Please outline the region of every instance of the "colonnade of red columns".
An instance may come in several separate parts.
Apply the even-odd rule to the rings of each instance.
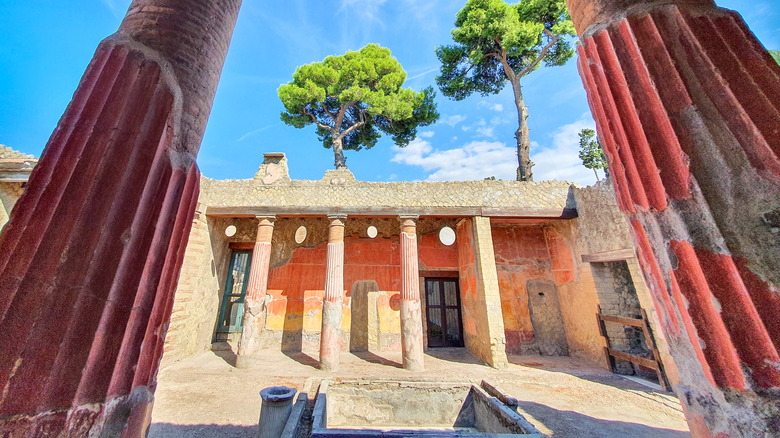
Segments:
[[[780,268],[780,96],[780,68],[747,28],[738,13],[717,8],[710,0],[647,1],[641,0],[567,0],[580,39],[578,64],[610,169],[620,207],[629,218],[643,270],[680,376],[676,388],[695,436],[760,436],[780,434],[776,391],[780,390]]]
[[[341,335],[341,326],[344,286],[343,282],[344,260],[344,237],[346,216],[329,216],[329,237],[327,246],[326,273],[322,313],[322,325],[320,343],[320,368],[326,371],[336,371],[339,366],[339,355],[342,348]],[[401,229],[400,238],[402,283],[401,320],[403,366],[411,371],[420,371],[424,370],[423,357],[423,335],[419,286],[419,275],[417,255],[416,217],[401,217]],[[274,223],[274,217],[259,217],[258,231],[252,259],[245,303],[244,323],[237,354],[237,367],[251,367],[253,356],[258,353],[260,332],[262,328],[262,301],[266,292],[270,265],[272,236]]]

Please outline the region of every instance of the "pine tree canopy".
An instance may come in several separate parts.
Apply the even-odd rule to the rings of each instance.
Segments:
[[[280,86],[278,93],[286,111],[281,113],[281,121],[296,128],[301,128],[314,123],[320,140],[327,149],[336,145],[336,167],[343,167],[343,158],[339,164],[340,149],[359,150],[374,147],[383,132],[391,136],[397,145],[404,146],[416,137],[416,128],[434,123],[439,117],[434,100],[435,93],[431,87],[419,92],[402,86],[407,76],[401,65],[391,54],[390,50],[371,43],[358,51],[350,51],[340,56],[330,56],[319,62],[301,66],[294,72],[292,82]]]
[[[511,6],[502,0],[469,0],[465,7],[458,12],[452,35],[456,44],[437,48],[436,53],[442,64],[441,74],[436,80],[443,93],[459,101],[475,92],[485,95],[498,93],[505,86],[507,79],[513,81],[535,70],[543,63],[548,66],[562,65],[575,54],[570,42],[564,36],[576,34],[565,3],[561,0],[524,0]]]

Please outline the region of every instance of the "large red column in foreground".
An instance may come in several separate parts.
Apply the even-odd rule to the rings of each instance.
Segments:
[[[567,0],[582,43],[579,48],[579,67],[607,156],[619,204],[630,219],[642,266],[673,356],[681,374],[676,388],[695,436],[775,436],[780,434],[780,355],[780,136],[780,69],[736,13],[718,8],[709,0]]]
[[[117,33],[102,42],[30,178],[28,191],[22,196],[0,238],[0,376],[0,436],[142,436],[149,422],[156,377],[176,285],[198,195],[199,173],[195,162],[241,1],[237,0],[135,0]]]

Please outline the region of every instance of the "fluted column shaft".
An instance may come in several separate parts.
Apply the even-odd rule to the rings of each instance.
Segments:
[[[325,294],[323,299],[321,336],[320,345],[320,369],[327,371],[334,371],[338,369],[341,346],[341,327],[342,307],[344,290],[343,283],[344,253],[344,230],[346,216],[330,216],[329,237],[327,248]]]
[[[780,79],[780,69],[735,12],[717,8],[710,0],[649,1],[633,0],[567,0],[582,43],[578,49],[580,71],[605,152],[621,210],[629,217],[639,256],[663,331],[681,378],[676,388],[695,436],[760,436],[780,434],[777,418],[777,399],[770,392],[780,390],[780,267]]]
[[[252,356],[256,354],[260,347],[259,342],[260,334],[263,328],[265,314],[265,298],[267,290],[271,253],[272,240],[275,218],[274,216],[260,216],[258,225],[257,234],[252,256],[250,271],[244,304],[244,310],[241,336],[239,340],[236,362],[236,367],[243,368],[251,366]]]
[[[0,237],[0,390],[0,436],[142,436],[149,422],[158,368],[177,282],[199,192],[199,174],[195,161],[241,0],[135,0],[117,33],[102,41],[31,176],[27,192],[20,199]]]
[[[401,274],[402,278],[401,287],[401,331],[403,366],[410,371],[424,371],[424,364],[423,337],[420,294],[416,226],[417,216],[412,217],[401,217],[400,247],[401,253]]]

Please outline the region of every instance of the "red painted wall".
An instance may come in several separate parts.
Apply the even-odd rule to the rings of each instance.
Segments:
[[[267,329],[294,332],[318,333],[321,329],[321,312],[324,293],[327,245],[323,243],[314,248],[297,248],[289,262],[282,266],[270,270],[268,292],[273,297],[268,306]],[[398,238],[381,238],[371,239],[355,237],[346,237],[344,263],[344,296],[342,316],[342,330],[347,333],[351,327],[350,296],[355,281],[368,280],[376,281],[380,292],[377,302],[381,333],[400,333],[400,246]],[[421,269],[457,269],[457,244],[448,247],[441,244],[435,234],[420,237],[418,248]],[[304,337],[304,348],[313,348],[317,345],[307,345]]]
[[[458,226],[456,233],[459,265],[459,278],[462,307],[462,316],[464,339],[467,349],[472,340],[477,338],[476,319],[474,313],[477,300],[478,286],[472,224],[470,220],[464,222]]]
[[[492,233],[505,331],[507,353],[520,353],[522,343],[534,340],[534,330],[531,322],[526,285],[529,279],[543,279],[552,280],[551,260],[543,229],[538,226],[494,225],[492,227]]]

